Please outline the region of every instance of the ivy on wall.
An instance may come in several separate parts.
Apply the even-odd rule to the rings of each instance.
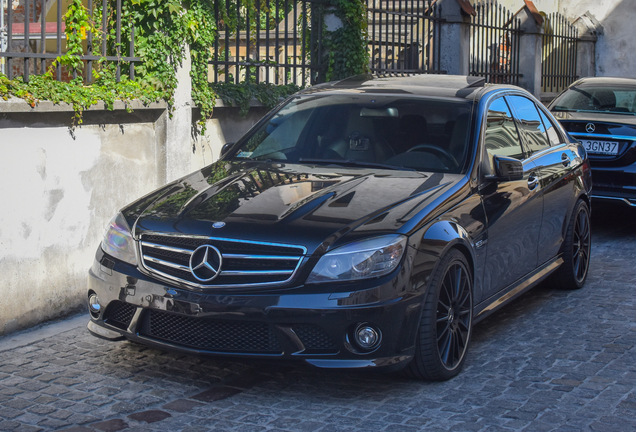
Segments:
[[[369,54],[367,46],[368,34],[367,10],[364,2],[360,0],[328,0],[334,8],[334,13],[343,23],[342,27],[328,34],[326,41],[326,50],[328,54],[328,64],[326,74],[326,81],[338,80],[368,72]]]
[[[248,82],[240,84],[222,83],[208,84],[208,62],[217,31],[213,8],[215,2],[208,0],[122,0],[122,23],[133,23],[135,31],[134,53],[130,53],[128,43],[116,44],[115,21],[116,0],[108,0],[108,34],[102,34],[102,2],[97,2],[92,12],[82,5],[82,0],[72,0],[65,15],[67,52],[55,60],[45,75],[31,76],[28,84],[20,77],[10,80],[0,74],[0,97],[6,100],[11,96],[22,98],[34,107],[39,100],[49,100],[55,103],[66,102],[72,105],[75,113],[70,131],[82,123],[82,112],[102,100],[110,110],[117,99],[126,102],[138,99],[144,103],[166,100],[172,110],[177,83],[176,68],[183,63],[189,46],[191,66],[192,99],[201,111],[200,127],[204,130],[205,120],[211,116],[216,99],[221,98],[226,103],[239,106],[241,115],[246,115],[251,100],[256,99],[268,107],[273,107],[282,99],[299,90],[295,85],[278,86],[273,84]],[[366,8],[361,0],[329,0],[335,9],[335,14],[343,21],[343,27],[326,35],[323,50],[329,53],[323,75],[328,80],[335,80],[366,72],[368,61]],[[84,63],[81,58],[84,52],[83,41],[88,30],[93,34],[92,55],[102,56],[102,42],[106,43],[107,55],[122,57],[134,55],[142,60],[135,64],[135,80],[128,79],[129,67],[127,63],[108,62],[103,59],[93,63],[92,73],[93,83],[87,86],[83,83]],[[54,69],[59,65],[67,72],[74,71],[78,78],[65,82],[59,82],[54,79]],[[130,40],[131,26],[122,26],[121,41]],[[222,16],[223,21],[237,27],[235,16]],[[220,11],[226,11],[225,0],[216,0]],[[255,0],[241,2],[249,11]],[[121,82],[115,80],[117,67],[120,66]]]

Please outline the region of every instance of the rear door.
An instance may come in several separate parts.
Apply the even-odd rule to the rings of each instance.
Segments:
[[[538,257],[537,253],[539,234],[543,212],[543,204],[537,174],[537,168],[532,160],[527,159],[527,155],[522,146],[518,131],[510,109],[504,98],[500,97],[489,104],[485,128],[481,167],[482,175],[480,190],[485,209],[488,226],[487,256],[484,274],[484,298],[490,297],[532,271],[536,268]],[[513,157],[523,161],[524,175],[522,180],[496,182],[487,180],[486,175],[494,174],[493,155]]]
[[[543,195],[543,218],[539,236],[538,251],[538,265],[543,264],[558,254],[562,244],[567,226],[568,216],[572,208],[575,176],[567,176],[574,168],[576,156],[563,137],[559,134],[558,129],[533,100],[519,95],[505,97],[513,110],[518,123],[520,132],[530,158],[537,166],[540,185],[537,191]]]

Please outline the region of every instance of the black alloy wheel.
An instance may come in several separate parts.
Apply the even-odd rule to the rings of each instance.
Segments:
[[[553,280],[553,285],[558,288],[565,289],[578,289],[584,286],[587,276],[590,262],[591,240],[590,214],[588,205],[584,201],[580,200],[576,203],[568,228],[563,248],[563,257],[564,263],[557,271]]]
[[[583,282],[586,277],[589,264],[590,248],[591,244],[590,239],[590,231],[589,214],[585,211],[581,210],[577,215],[574,228],[573,255],[573,262],[575,278],[579,282]]]
[[[435,272],[432,281],[423,309],[416,344],[415,356],[405,370],[408,375],[414,378],[440,381],[450,379],[459,373],[464,362],[469,343],[472,330],[472,278],[466,258],[460,251],[453,249],[443,258]]]
[[[469,279],[466,269],[459,263],[454,263],[448,270],[444,278],[438,300],[437,315],[437,341],[439,354],[443,364],[448,370],[456,368],[463,357],[467,347],[471,321],[470,292]]]

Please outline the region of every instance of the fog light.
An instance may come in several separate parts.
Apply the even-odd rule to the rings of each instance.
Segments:
[[[380,333],[375,329],[368,324],[359,324],[354,333],[355,341],[360,347],[366,350],[373,349],[379,344],[380,340]]]
[[[100,312],[101,306],[98,299],[97,295],[93,293],[89,297],[88,301],[89,307],[89,309],[92,314],[97,314]]]

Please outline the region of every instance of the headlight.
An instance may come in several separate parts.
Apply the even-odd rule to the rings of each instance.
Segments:
[[[307,283],[356,280],[376,277],[388,274],[397,267],[406,248],[407,238],[406,236],[396,234],[377,237],[348,244],[333,250],[322,256],[307,280]]]
[[[116,258],[134,265],[136,264],[136,258],[134,248],[134,242],[129,228],[122,214],[118,213],[110,222],[101,244],[103,251]]]

